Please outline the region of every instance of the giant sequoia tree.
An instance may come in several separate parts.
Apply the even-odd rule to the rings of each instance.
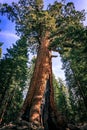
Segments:
[[[27,38],[27,43],[29,43],[29,47],[32,49],[33,48],[37,50],[37,58],[35,66],[34,71],[30,84],[29,89],[22,108],[19,115],[19,118],[27,121],[31,123],[31,125],[32,129],[41,126],[43,126],[45,130],[62,129],[64,130],[66,124],[62,121],[65,120],[60,115],[57,110],[55,105],[54,98],[52,82],[52,50],[60,52],[62,52],[64,47],[70,46],[72,45],[68,42],[64,43],[64,40],[69,41],[69,37],[67,38],[63,36],[66,32],[66,27],[67,29],[69,21],[71,20],[74,25],[79,23],[81,18],[83,18],[83,16],[81,12],[75,11],[75,9],[73,3],[69,3],[66,5],[63,4],[65,3],[61,3],[56,1],[53,5],[49,5],[46,11],[43,7],[43,0],[19,0],[18,4],[12,2],[12,6],[10,6],[6,4],[1,5],[1,13],[3,14],[7,14],[8,18],[16,23],[16,27],[17,33],[21,36],[19,37],[23,36]],[[56,46],[56,43],[58,43],[58,46]],[[59,39],[56,38],[58,37]]]

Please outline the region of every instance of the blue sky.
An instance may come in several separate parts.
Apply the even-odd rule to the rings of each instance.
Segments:
[[[0,41],[4,43],[2,47],[2,52],[5,53],[6,53],[6,48],[10,48],[8,47],[12,46],[13,43],[15,43],[15,41],[19,38],[16,34],[15,30],[14,23],[10,22],[12,21],[6,20],[8,19],[4,16],[5,17],[0,17],[2,21],[0,24],[0,28],[2,31],[0,33]],[[62,63],[61,63],[59,55],[58,54],[58,58],[53,58],[53,71],[57,78],[58,77],[59,77],[63,79],[64,81],[65,79],[64,72],[65,71],[61,70],[62,66]],[[79,10],[85,9],[86,13],[87,11],[87,0],[66,0],[66,2],[72,1],[73,2],[74,2],[76,9]],[[14,1],[15,2],[19,0],[0,0],[1,3],[5,3],[12,4],[10,3]],[[50,3],[52,4],[55,0],[44,0],[44,4],[47,5]],[[86,26],[87,24],[87,16],[86,14],[86,19],[84,23]]]

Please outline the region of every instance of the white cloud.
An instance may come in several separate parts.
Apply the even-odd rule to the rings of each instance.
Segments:
[[[19,38],[16,34],[8,32],[9,31],[3,31],[5,32],[0,32],[0,36],[12,38],[19,39]]]

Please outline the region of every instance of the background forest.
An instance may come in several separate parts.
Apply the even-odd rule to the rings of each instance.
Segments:
[[[49,5],[48,8],[48,12],[49,12],[56,17],[56,13],[58,13],[57,22],[57,30],[55,31],[55,27],[54,29],[51,36],[52,43],[50,44],[49,49],[51,49],[59,54],[61,58],[62,66],[63,71],[64,69],[66,82],[65,82],[60,78],[56,79],[54,73],[53,76],[53,80],[54,96],[57,108],[62,114],[66,116],[68,122],[75,124],[76,123],[82,123],[87,122],[87,27],[82,23],[85,19],[85,12],[83,11],[77,11],[75,8],[74,3],[70,2],[66,4],[62,7],[62,2],[56,3],[58,2],[54,2],[53,6]],[[21,22],[16,20],[16,30],[19,36],[20,32],[24,33],[23,34],[13,45],[13,46],[8,49],[7,48],[7,52],[0,60],[0,121],[2,124],[5,123],[13,122],[15,121],[24,101],[26,93],[28,89],[31,78],[33,73],[36,60],[36,59],[35,55],[30,62],[29,57],[29,53],[36,54],[38,49],[38,44],[35,43],[35,39],[31,37],[30,38],[28,42],[27,38],[27,34],[29,30],[25,29],[24,28],[20,23]],[[7,17],[11,20],[15,21],[16,18],[12,17],[12,12],[10,12],[11,7],[4,4],[0,11],[2,15],[6,14],[7,12]],[[44,16],[46,20],[50,19],[49,13],[49,15],[46,11],[44,14],[39,14],[39,15],[44,15]],[[36,20],[36,16],[32,10],[32,19],[30,20]],[[30,25],[27,25],[27,20],[28,18],[26,16],[25,22],[25,26],[26,28]],[[50,24],[48,21],[44,24],[46,24],[46,30],[49,26]],[[13,3],[13,6],[17,8],[17,4]],[[55,41],[53,38],[55,34],[55,32],[59,35],[55,35]],[[52,24],[54,23],[54,19],[51,19]],[[42,20],[42,16],[40,20],[38,15],[39,22]],[[24,21],[23,16],[21,16],[22,18],[22,22]],[[36,27],[35,23],[32,28]],[[8,12],[4,9],[8,8]],[[61,12],[61,8],[63,9],[63,12]],[[0,43],[0,48],[2,45],[2,43]],[[17,13],[19,12],[15,12],[15,16]],[[24,11],[23,7],[22,10]],[[38,30],[38,25],[37,28]]]

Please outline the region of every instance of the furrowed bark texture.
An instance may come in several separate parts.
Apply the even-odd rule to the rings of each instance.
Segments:
[[[33,121],[37,119],[38,120],[40,121],[40,116],[39,118],[40,112],[40,108],[42,101],[42,97],[43,99],[44,92],[46,88],[46,83],[49,78],[50,72],[51,72],[50,67],[51,53],[48,49],[49,44],[49,40],[47,38],[43,38],[41,42],[41,44],[38,52],[37,59],[35,66],[35,67],[32,79],[31,80],[31,81],[28,93],[27,94],[26,99],[25,99],[23,107],[21,112],[23,113],[21,114],[25,113],[25,112],[28,106],[29,110],[30,109],[29,116],[29,118],[30,116],[29,121]]]
[[[51,54],[51,50],[50,52],[48,48],[50,43],[50,42],[47,36],[43,38],[42,38],[40,47],[38,53],[34,71],[33,76],[31,80],[30,86],[25,100],[21,111],[20,114],[23,120],[27,120],[29,122],[37,122],[43,126],[44,126],[44,129],[47,130],[55,129],[56,130],[58,122],[57,121],[57,116],[59,116],[59,115],[56,109],[54,101],[54,97],[52,83],[52,71]],[[55,127],[52,126],[55,125]]]

